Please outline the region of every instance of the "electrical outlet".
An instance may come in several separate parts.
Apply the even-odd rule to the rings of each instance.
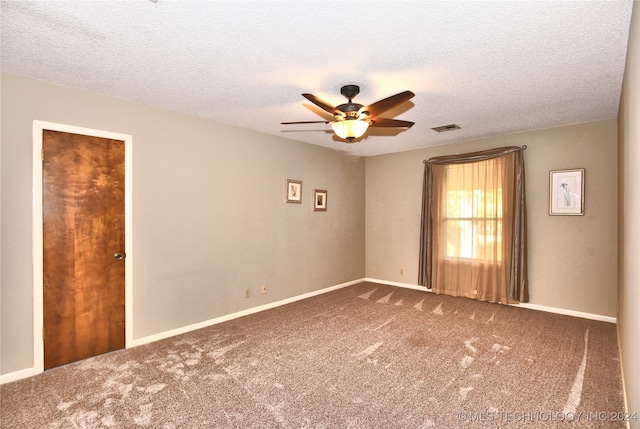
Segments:
[[[249,298],[250,296],[250,289],[248,288],[247,287],[244,291],[244,296],[245,298]]]
[[[402,268],[400,268],[400,275],[404,275],[404,269]]]
[[[268,285],[264,284],[262,286],[262,294],[266,294],[267,292],[267,286]]]

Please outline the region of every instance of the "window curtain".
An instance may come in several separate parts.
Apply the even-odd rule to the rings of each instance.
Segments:
[[[505,147],[497,149],[458,155],[436,157],[425,161],[421,230],[419,273],[418,283],[438,293],[465,297],[504,304],[528,301],[525,183],[523,149],[518,147]]]

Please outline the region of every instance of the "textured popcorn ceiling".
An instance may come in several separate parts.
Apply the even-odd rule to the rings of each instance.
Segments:
[[[617,116],[633,2],[629,0],[609,1],[366,1],[156,1],[1,1],[1,66],[3,71],[157,107],[364,156],[401,151],[490,136],[612,118]],[[334,105],[347,101],[339,93],[342,84],[360,84],[361,90],[355,101],[366,105],[406,89],[416,93],[415,98],[382,116],[417,122],[410,130],[371,129],[362,140],[348,145],[333,135],[328,124],[280,125],[282,121],[322,120],[328,116],[300,95],[309,92]],[[429,128],[454,123],[462,126],[461,130],[438,134]]]

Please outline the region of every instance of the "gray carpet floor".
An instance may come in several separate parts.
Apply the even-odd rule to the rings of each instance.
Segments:
[[[625,423],[611,420],[624,410],[615,324],[439,295],[372,283],[360,284],[146,345],[110,353],[46,371],[40,375],[0,386],[0,425],[3,429],[26,428],[443,428],[485,427],[623,428]]]

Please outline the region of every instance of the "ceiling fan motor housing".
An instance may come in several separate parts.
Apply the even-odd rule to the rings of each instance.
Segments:
[[[340,105],[336,107],[336,109],[342,112],[346,115],[347,118],[356,117],[357,117],[360,110],[364,106],[360,104],[356,103],[346,103]],[[341,115],[335,115],[338,116],[343,116]]]
[[[348,99],[348,103],[343,104],[336,106],[336,109],[345,114],[347,116],[340,119],[357,119],[360,115],[358,114],[363,105],[357,103],[353,103],[352,100],[360,91],[359,85],[346,85],[341,87],[341,94]],[[335,115],[338,116],[343,116],[341,115]]]

